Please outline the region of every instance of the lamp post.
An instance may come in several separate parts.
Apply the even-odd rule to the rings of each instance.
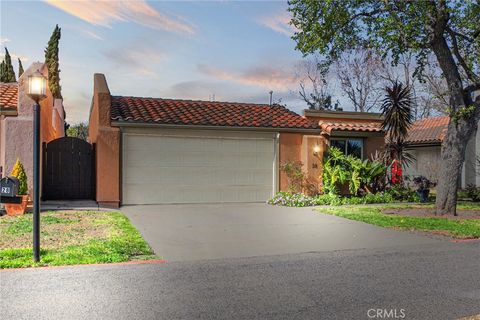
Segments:
[[[46,78],[38,70],[28,77],[28,96],[35,101],[33,108],[34,117],[33,118],[33,257],[35,262],[40,261],[40,197],[40,189],[40,110],[39,101],[46,97]]]

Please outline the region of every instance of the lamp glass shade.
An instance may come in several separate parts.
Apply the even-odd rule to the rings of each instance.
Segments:
[[[320,151],[320,146],[319,145],[315,145],[313,148],[313,152],[316,154],[318,154]]]
[[[36,100],[44,98],[46,95],[46,78],[38,71],[36,71],[36,72],[29,76],[28,79],[28,94],[32,99]]]

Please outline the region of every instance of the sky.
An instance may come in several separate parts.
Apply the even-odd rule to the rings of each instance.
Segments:
[[[3,54],[5,45],[13,57],[15,70],[18,70],[16,60],[19,56],[25,69],[34,61],[44,61],[44,50],[56,23],[63,29],[60,44],[60,77],[68,123],[87,121],[93,92],[93,73],[104,73],[112,95],[204,100],[227,101],[261,103],[269,103],[269,91],[273,90],[274,101],[280,100],[294,111],[301,114],[306,105],[297,96],[298,80],[295,76],[295,68],[303,58],[302,54],[295,50],[295,42],[291,39],[294,29],[288,23],[287,3],[282,1],[261,2],[219,1],[170,1],[166,2],[128,1],[59,1],[55,0],[37,1],[9,1],[1,0],[0,40]]]

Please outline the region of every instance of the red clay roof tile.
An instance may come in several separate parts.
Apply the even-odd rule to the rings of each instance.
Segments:
[[[0,83],[0,111],[3,111],[8,110],[8,111],[17,109],[18,99],[18,85],[15,81],[14,83]]]
[[[448,127],[449,121],[449,116],[440,116],[438,117],[433,117],[419,120],[413,123],[412,127],[410,128],[408,136],[406,142],[411,144],[424,143],[441,143],[445,136]]]
[[[346,121],[340,121],[336,120],[334,121],[330,121],[320,120],[319,124],[321,129],[329,135],[332,131],[349,131],[372,132],[382,132],[381,126],[381,122],[359,122],[344,120]]]
[[[157,98],[146,98],[134,97],[112,96],[111,107],[111,121],[150,123],[184,125],[224,126],[241,127],[275,128],[284,129],[294,128],[307,129],[319,129],[317,124],[297,114],[282,106],[276,105],[240,103],[161,99]]]

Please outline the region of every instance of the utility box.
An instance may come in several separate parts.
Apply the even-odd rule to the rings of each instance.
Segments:
[[[5,177],[0,180],[0,198],[4,198],[5,197],[10,198],[17,197],[19,188],[19,181],[17,178],[13,177]]]

